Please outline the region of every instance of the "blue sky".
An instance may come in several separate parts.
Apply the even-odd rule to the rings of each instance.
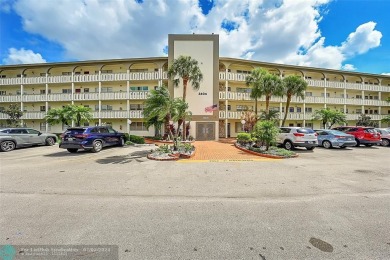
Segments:
[[[39,0],[0,0],[0,64],[36,63],[102,59],[165,56],[167,52],[167,34],[215,33],[220,35],[220,56],[289,64],[356,71],[381,74],[390,72],[390,18],[387,14],[390,9],[390,0],[225,0],[221,1],[199,0],[178,1],[172,0]]]

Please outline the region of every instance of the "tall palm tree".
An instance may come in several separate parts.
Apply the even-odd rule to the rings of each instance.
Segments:
[[[268,74],[268,71],[265,70],[260,68],[255,68],[257,69],[252,70],[250,75],[247,76],[246,81],[246,85],[252,87],[250,97],[254,99],[255,103],[255,109],[254,111],[256,116],[258,111],[257,106],[257,101],[263,94],[263,82],[264,76]]]
[[[285,123],[289,109],[290,103],[293,95],[302,98],[303,100],[305,96],[304,93],[307,88],[308,85],[306,81],[300,77],[295,75],[291,75],[286,77],[283,80],[283,85],[284,89],[283,90],[283,94],[287,96],[287,99],[285,109],[284,117],[281,126],[283,127]]]
[[[277,76],[273,74],[267,73],[263,78],[263,84],[261,92],[265,96],[266,100],[266,106],[265,111],[268,115],[269,113],[269,105],[271,97],[272,96],[282,96],[283,94],[283,85],[282,81],[279,76]]]
[[[151,90],[150,94],[144,103],[144,109],[143,114],[146,122],[155,121],[157,119],[157,120],[164,123],[165,133],[172,137],[172,134],[170,129],[169,122],[172,117],[171,112],[172,114],[173,103],[170,96],[168,89],[164,86],[158,88],[155,90]]]
[[[182,119],[189,119],[191,116],[192,114],[189,110],[188,112],[189,105],[181,98],[177,98],[173,100],[173,106],[174,112],[171,114],[173,114],[172,119],[174,122],[178,122],[178,126],[177,130],[179,133],[180,129],[180,128],[184,120]],[[184,124],[183,127],[184,128],[185,128]]]
[[[172,64],[168,70],[168,78],[173,81],[174,86],[178,86],[180,82],[180,77],[183,82],[183,101],[186,102],[187,86],[190,81],[192,86],[197,91],[200,87],[200,83],[203,79],[203,75],[198,65],[198,60],[193,59],[189,56],[180,56],[176,59],[174,59]],[[186,138],[185,127],[183,129],[183,140],[187,139]],[[183,118],[183,123],[185,126],[185,118]]]

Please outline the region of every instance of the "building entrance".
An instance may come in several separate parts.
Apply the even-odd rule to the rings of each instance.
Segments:
[[[202,141],[211,140],[215,140],[215,123],[213,122],[197,122],[196,125],[196,130],[197,128],[196,135],[196,140]]]

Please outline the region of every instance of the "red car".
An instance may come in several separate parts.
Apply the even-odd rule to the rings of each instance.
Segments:
[[[354,136],[357,143],[356,146],[360,146],[362,144],[368,147],[375,145],[380,145],[381,141],[381,135],[373,128],[375,127],[354,126],[343,126],[339,127],[333,128],[334,130],[338,130]]]

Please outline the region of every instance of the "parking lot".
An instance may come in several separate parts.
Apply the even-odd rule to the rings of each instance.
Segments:
[[[148,160],[145,155],[154,147],[148,146],[135,147],[131,146],[109,148],[97,153],[82,152],[71,154],[55,145],[51,147],[33,147],[0,154],[1,216],[0,238],[3,244],[26,245],[99,245],[119,245],[119,259],[340,259],[390,259],[390,180],[389,147],[364,147],[341,149],[326,149],[318,147],[313,151],[298,149],[299,158],[278,160],[268,159],[257,161],[197,161],[161,162]]]

